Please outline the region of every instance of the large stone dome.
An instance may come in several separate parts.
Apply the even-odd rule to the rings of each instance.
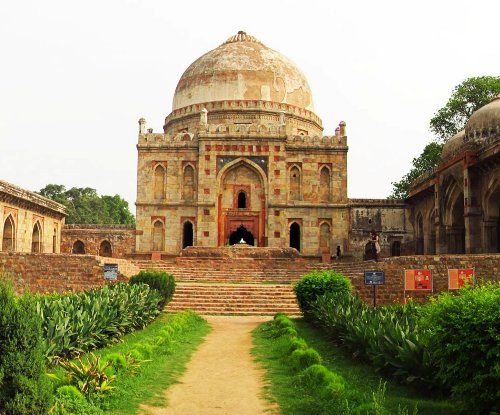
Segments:
[[[313,112],[313,103],[311,91],[305,77],[295,64],[281,54],[267,47],[252,36],[240,31],[237,35],[231,37],[221,45],[202,56],[189,66],[182,76],[178,83],[173,100],[173,111],[190,105],[218,101],[250,100],[269,101],[291,105],[308,110]]]
[[[476,139],[500,137],[500,95],[497,95],[490,103],[482,107],[473,113],[466,124],[465,133],[467,141]]]

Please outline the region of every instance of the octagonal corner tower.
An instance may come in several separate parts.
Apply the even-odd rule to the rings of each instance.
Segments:
[[[297,134],[320,135],[322,131],[321,120],[315,115],[311,90],[304,75],[293,62],[283,55],[267,47],[254,37],[240,31],[218,47],[201,56],[188,67],[178,82],[172,102],[172,111],[165,120],[164,131],[172,133],[192,130],[198,123],[200,111],[204,108],[208,111],[208,122],[217,124],[260,123],[278,122],[281,113],[289,114]]]

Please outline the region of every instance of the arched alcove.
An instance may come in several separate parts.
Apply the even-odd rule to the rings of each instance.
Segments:
[[[321,168],[320,173],[320,182],[319,191],[320,201],[323,202],[330,202],[331,198],[331,178],[330,171],[326,166]]]
[[[86,253],[85,249],[85,245],[82,241],[78,240],[74,242],[72,249],[72,253],[75,254],[84,254]]]
[[[193,246],[194,238],[194,232],[193,225],[191,221],[185,221],[183,225],[183,227],[182,248],[185,248],[189,246]]]
[[[188,201],[193,201],[195,192],[195,171],[193,167],[189,164],[185,166],[183,173],[183,185],[182,189],[183,195],[183,200]]]
[[[99,249],[99,256],[106,257],[112,257],[112,247],[111,243],[107,240],[105,240],[101,242]]]
[[[31,252],[36,253],[42,252],[41,247],[41,243],[42,239],[41,232],[41,227],[39,222],[38,221],[33,225],[32,237]]]
[[[289,246],[296,249],[300,252],[301,248],[301,233],[300,226],[297,222],[293,222],[290,226],[290,235]]]
[[[240,191],[238,194],[238,196],[237,205],[238,209],[246,209],[247,207],[247,197],[245,192],[244,191]]]
[[[16,244],[15,238],[16,232],[15,223],[11,215],[10,215],[5,219],[3,228],[2,247],[2,251],[15,251],[15,242]]]
[[[154,200],[161,200],[165,199],[166,183],[166,173],[165,169],[163,165],[160,164],[155,167],[154,172]]]
[[[289,196],[292,201],[300,200],[301,196],[301,174],[299,169],[297,166],[293,166],[290,170],[289,185]]]

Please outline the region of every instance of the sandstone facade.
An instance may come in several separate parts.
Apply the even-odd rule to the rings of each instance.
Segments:
[[[61,236],[61,230],[64,225],[66,213],[64,206],[37,194],[0,180],[0,251],[7,252],[25,252],[56,253],[60,252]]]

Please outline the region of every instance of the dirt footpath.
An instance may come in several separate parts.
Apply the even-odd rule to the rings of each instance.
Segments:
[[[259,324],[269,318],[263,317],[236,317],[210,316],[206,318],[212,326],[213,330],[194,354],[178,384],[171,386],[166,392],[168,403],[167,408],[141,407],[141,413],[151,415],[247,415],[270,414],[277,413],[269,404],[262,399],[263,377],[264,373],[253,360],[251,353],[252,344],[251,331]]]

